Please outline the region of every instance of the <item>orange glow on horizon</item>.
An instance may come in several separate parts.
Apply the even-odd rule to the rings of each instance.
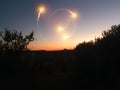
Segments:
[[[40,42],[39,41],[30,43],[31,44],[27,47],[31,50],[39,50],[37,51],[42,50],[51,51],[60,50],[69,49],[67,50],[72,49],[74,49],[79,43],[83,43],[84,41],[87,42],[92,41],[90,40],[94,41],[95,37],[102,37],[100,33],[98,32],[95,33],[91,35],[89,35],[89,33],[85,35],[84,34],[80,36],[76,36],[75,38],[70,38],[70,40],[66,40],[62,41],[64,40],[57,42],[56,40],[56,43],[47,42],[46,44],[43,44]]]
[[[36,45],[30,45],[27,47],[31,50],[44,50],[49,51],[60,50],[69,49],[67,50],[75,48],[74,45],[68,45],[62,46],[63,44],[61,46],[57,44],[55,45],[40,45],[42,46]]]
[[[43,48],[39,47],[29,48],[31,50],[38,50],[36,51],[41,50],[51,51],[58,50],[62,50],[66,49],[70,50],[68,49],[73,49],[73,47],[66,47],[68,48],[60,47],[56,47],[52,46],[54,47],[41,47]]]

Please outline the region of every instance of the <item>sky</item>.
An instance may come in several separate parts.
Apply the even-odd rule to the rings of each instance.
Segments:
[[[75,46],[84,41],[87,41],[94,40],[95,37],[100,37],[102,32],[105,30],[108,30],[111,26],[116,24],[120,24],[120,0],[0,0],[0,31],[4,31],[4,28],[9,28],[7,29],[22,31],[24,35],[31,33],[33,31],[35,36],[35,40],[28,47],[32,50],[56,50],[67,49],[71,49],[75,48]],[[44,5],[46,9],[46,12],[42,14],[41,15],[38,21],[37,18],[37,8],[40,4],[40,6]],[[76,13],[77,17],[74,21],[71,17],[70,18],[71,13],[69,11]]]

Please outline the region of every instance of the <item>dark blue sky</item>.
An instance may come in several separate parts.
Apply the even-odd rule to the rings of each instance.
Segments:
[[[32,43],[30,47],[33,49],[45,49],[47,50],[54,49],[73,48],[80,42],[92,40],[96,37],[100,36],[103,30],[109,29],[111,25],[118,24],[120,24],[120,0],[0,0],[0,31],[4,30],[4,27],[12,29],[16,29],[20,31],[23,31],[24,34],[28,34],[29,33],[33,30],[35,33],[36,40]],[[61,9],[61,8],[78,11],[77,12],[79,16],[75,23],[76,27],[75,33],[67,40],[62,40],[60,36],[55,32],[53,24],[50,23],[52,22],[57,23],[53,18],[51,22],[50,20],[55,16],[51,17],[51,15],[52,13],[57,10]],[[41,3],[46,5],[48,9],[46,15],[42,15],[39,22],[39,30],[36,23],[37,22],[36,17],[37,19],[36,11],[35,11],[38,4],[42,4]],[[59,11],[61,12],[57,12],[57,14],[66,15],[63,11]],[[63,16],[63,21],[66,22],[66,20]],[[73,26],[72,26],[68,28],[70,29],[71,27],[73,30]]]

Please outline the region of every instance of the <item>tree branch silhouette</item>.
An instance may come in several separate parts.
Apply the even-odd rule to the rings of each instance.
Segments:
[[[22,32],[19,32],[15,30],[16,31],[12,31],[9,29],[5,28],[5,31],[0,33],[0,50],[5,51],[11,50],[12,51],[19,51],[28,50],[27,45],[28,47],[29,43],[33,41],[34,39],[34,34],[32,31],[30,34],[23,36]]]

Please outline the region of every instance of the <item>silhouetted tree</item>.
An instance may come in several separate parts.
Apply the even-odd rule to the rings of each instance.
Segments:
[[[30,42],[34,40],[34,33],[32,32],[28,35],[24,36],[23,37],[22,32],[12,31],[8,29],[5,29],[5,31],[0,33],[1,40],[0,41],[0,49],[2,50],[6,50],[4,51],[9,50],[18,51],[27,50],[28,48],[27,47]]]
[[[79,87],[81,84],[89,87],[89,85],[92,86],[90,85],[98,86],[103,87],[107,86],[108,87],[113,87],[111,86],[117,87],[118,83],[118,78],[120,78],[119,73],[118,75],[120,68],[120,24],[118,25],[114,25],[109,29],[102,32],[102,37],[98,38],[95,38],[95,40],[91,42],[85,42],[78,44],[75,48],[77,59],[78,60],[77,64],[78,64],[76,68],[76,72],[74,73],[76,78],[75,80]],[[91,83],[91,81],[95,81],[95,83]],[[86,80],[87,77],[88,79],[89,80],[84,81]],[[85,78],[83,81],[82,78],[84,78]],[[90,73],[95,72],[92,74]],[[82,82],[85,82],[85,84]],[[80,84],[77,83],[79,82]],[[105,82],[107,83],[102,83]]]
[[[110,30],[105,31],[104,30],[102,34],[103,38],[113,37],[119,34],[120,34],[120,25],[113,25]]]
[[[94,45],[94,42],[92,41],[88,42],[84,42],[77,45],[75,49],[77,52],[78,53],[85,54],[83,53],[89,52],[93,49]]]
[[[94,42],[92,41],[88,42],[84,42],[77,45],[75,49],[75,50],[80,51],[83,49],[86,50],[84,49],[89,49],[95,46],[96,47],[100,48],[101,49],[100,47],[104,47],[107,48],[117,46],[117,48],[120,44],[120,25],[113,25],[110,30],[104,31],[103,30],[102,37],[100,38],[95,38]]]

